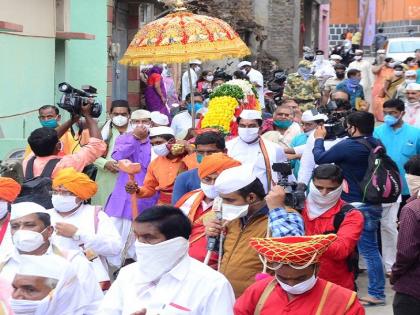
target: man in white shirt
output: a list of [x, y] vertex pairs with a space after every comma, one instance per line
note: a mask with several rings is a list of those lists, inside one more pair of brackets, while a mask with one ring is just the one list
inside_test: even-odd
[[120, 254], [123, 246], [120, 235], [115, 226], [109, 217], [100, 207], [83, 203], [92, 197], [96, 192], [98, 188], [96, 183], [89, 178], [86, 174], [78, 172], [71, 168], [67, 168], [59, 171], [53, 181], [53, 186], [52, 203], [54, 208], [49, 210], [51, 217], [51, 222], [55, 229], [52, 237], [53, 243], [64, 249], [82, 251], [90, 261], [94, 270], [97, 279], [102, 289], [105, 290], [110, 287], [110, 280], [106, 258]]
[[22, 255], [20, 265], [13, 282], [13, 291], [10, 303], [11, 308], [16, 315], [20, 314], [25, 315], [84, 315], [87, 301], [84, 298], [84, 293], [75, 271], [69, 263], [63, 258], [56, 255]]
[[283, 149], [280, 145], [260, 137], [261, 132], [262, 120], [261, 112], [253, 110], [243, 110], [238, 119], [239, 128], [238, 129], [239, 137], [233, 139], [227, 142], [226, 146], [228, 150], [228, 155], [242, 163], [252, 164], [254, 167], [254, 174], [262, 183], [267, 194], [270, 182], [272, 181], [277, 182], [278, 178], [277, 173], [272, 171], [272, 167], [273, 163], [284, 162], [288, 161]]
[[420, 128], [420, 84], [416, 83], [409, 83], [406, 88], [406, 98], [407, 100], [405, 104], [405, 109], [406, 113], [403, 117], [403, 121], [415, 127]]
[[82, 287], [83, 297], [87, 303], [84, 309], [84, 314], [95, 314], [99, 303], [103, 299], [103, 294], [100, 288], [92, 267], [84, 255], [79, 251], [67, 251], [51, 244], [50, 239], [53, 232], [48, 211], [40, 205], [30, 202], [20, 202], [22, 203], [13, 204], [11, 208], [10, 231], [14, 246], [7, 249], [0, 259], [0, 277], [11, 283], [15, 277], [21, 263], [23, 255], [46, 256], [60, 256], [68, 261], [77, 272], [77, 276]]
[[[192, 110], [192, 106], [190, 100], [190, 96], [188, 93], [186, 101], [186, 107], [187, 109], [176, 114], [172, 120], [171, 127], [174, 131], [175, 137], [178, 139], [184, 139], [187, 134], [189, 129], [192, 128], [192, 115], [191, 117]], [[194, 99], [195, 113], [197, 114], [199, 110], [203, 108], [203, 98], [200, 93], [196, 92], [194, 95]], [[195, 118], [196, 126], [199, 120]]]
[[262, 135], [262, 139], [263, 138], [278, 144], [285, 149], [289, 147], [294, 137], [302, 133], [302, 129], [298, 123], [294, 122], [294, 113], [292, 109], [286, 105], [282, 105], [277, 107], [273, 115], [273, 130], [267, 132]]
[[249, 80], [253, 85], [256, 89], [258, 94], [258, 98], [261, 105], [261, 108], [265, 108], [264, 93], [264, 82], [262, 73], [252, 68], [252, 66], [251, 62], [247, 61], [243, 61], [238, 64], [238, 68], [245, 74], [248, 76]]
[[317, 50], [316, 53], [315, 59], [313, 63], [313, 66], [312, 70], [319, 83], [321, 89], [321, 91], [327, 79], [336, 75], [333, 67], [330, 61], [324, 59], [324, 52], [321, 50]]
[[355, 54], [354, 61], [349, 64], [348, 69], [355, 69], [361, 71], [361, 79], [360, 84], [362, 85], [365, 99], [369, 104], [373, 104], [372, 103], [371, 91], [374, 83], [375, 78], [372, 69], [372, 64], [368, 61], [362, 58], [364, 54], [363, 50], [356, 49]]
[[138, 261], [121, 269], [117, 279], [112, 285], [99, 308], [98, 315], [164, 314], [217, 315], [233, 315], [234, 297], [232, 287], [224, 276], [188, 255], [189, 239], [191, 232], [191, 224], [189, 220], [180, 209], [169, 206], [155, 206], [144, 211], [136, 219], [133, 225], [136, 241], [135, 245]]
[[187, 95], [191, 93], [191, 89], [189, 81], [188, 71], [190, 72], [191, 76], [192, 85], [195, 91], [195, 89], [198, 79], [198, 75], [196, 75], [200, 72], [201, 68], [200, 66], [202, 61], [198, 60], [191, 60], [189, 63], [189, 69], [183, 73], [182, 80], [182, 101], [184, 101], [187, 99]]

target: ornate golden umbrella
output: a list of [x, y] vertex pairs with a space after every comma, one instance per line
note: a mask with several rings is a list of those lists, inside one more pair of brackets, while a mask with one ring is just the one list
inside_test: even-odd
[[[230, 57], [242, 57], [250, 54], [250, 50], [241, 39], [237, 33], [225, 22], [219, 19], [203, 15], [194, 14], [186, 10], [182, 0], [177, 0], [175, 4], [175, 8], [174, 12], [149, 23], [139, 30], [131, 42], [120, 62], [122, 64], [130, 66], [137, 66], [143, 64], [166, 63], [179, 63], [188, 62], [193, 59], [200, 59], [200, 61], [222, 59]], [[190, 71], [188, 71], [190, 84], [193, 122], [193, 128], [195, 121], [193, 89]]]

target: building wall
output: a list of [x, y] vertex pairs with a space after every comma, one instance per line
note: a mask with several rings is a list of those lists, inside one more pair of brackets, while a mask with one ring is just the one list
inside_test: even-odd
[[[36, 109], [45, 104], [51, 104], [55, 101], [53, 92], [54, 84], [55, 37], [55, 0], [30, 1], [22, 0], [9, 1], [5, 0], [0, 0], [0, 20], [6, 21], [23, 25], [23, 33], [14, 33], [0, 32], [0, 59], [0, 144], [0, 159], [14, 150], [25, 146], [27, 136], [31, 131], [39, 126]], [[6, 116], [13, 116], [4, 118]]]
[[[408, 36], [408, 31], [412, 30], [415, 36], [420, 36], [420, 4], [419, 0], [376, 0], [376, 24], [377, 28], [382, 27], [384, 30], [384, 34], [390, 38], [395, 37], [403, 37]], [[339, 44], [341, 40], [339, 35], [346, 29], [350, 27], [358, 26], [358, 0], [349, 0], [345, 1], [339, 0], [331, 0], [330, 31], [329, 41], [331, 46]]]

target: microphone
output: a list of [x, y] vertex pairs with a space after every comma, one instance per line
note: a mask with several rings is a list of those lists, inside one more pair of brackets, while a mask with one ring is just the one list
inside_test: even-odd
[[[217, 251], [217, 246], [219, 243], [219, 237], [208, 237], [207, 240], [207, 253], [204, 262], [204, 264], [208, 265], [211, 255], [212, 251]], [[212, 209], [215, 213], [216, 214], [216, 218], [220, 220], [222, 219], [222, 200], [220, 197], [216, 197], [213, 202], [213, 205]]]

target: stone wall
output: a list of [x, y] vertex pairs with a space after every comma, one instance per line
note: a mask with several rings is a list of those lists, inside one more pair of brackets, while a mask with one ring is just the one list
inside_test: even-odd
[[296, 65], [299, 52], [300, 20], [300, 0], [270, 0], [268, 15], [270, 23], [266, 26], [267, 32], [266, 51], [279, 60], [279, 66], [287, 69], [291, 69]]
[[[375, 26], [378, 28], [383, 28], [384, 32], [383, 34], [389, 38], [401, 37], [405, 37], [409, 36], [408, 30], [413, 30], [413, 36], [420, 36], [420, 20], [405, 20], [407, 21], [387, 22], [383, 23], [379, 23]], [[349, 28], [356, 27], [356, 24], [330, 24], [329, 31], [330, 29], [329, 42], [330, 47], [334, 46], [342, 42], [340, 36], [344, 31], [344, 30]]]

